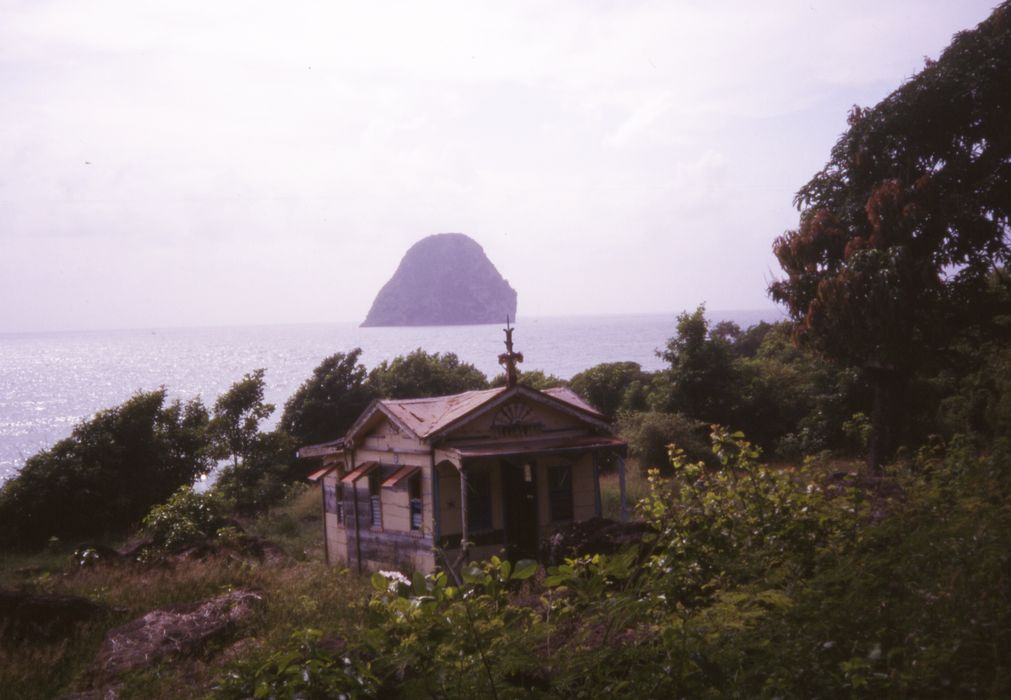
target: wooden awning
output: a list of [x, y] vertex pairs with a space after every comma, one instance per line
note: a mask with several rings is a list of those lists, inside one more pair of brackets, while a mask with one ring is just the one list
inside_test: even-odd
[[312, 482], [316, 482], [321, 478], [338, 469], [343, 463], [341, 462], [336, 464], [330, 465], [317, 470], [308, 475], [307, 479]]
[[420, 467], [407, 465], [409, 466], [404, 466], [399, 469], [385, 481], [383, 482], [382, 487], [387, 488], [392, 488], [405, 479], [420, 471]]
[[341, 479], [341, 484], [353, 484], [361, 478], [367, 475], [379, 466], [379, 463], [375, 461], [369, 461], [360, 465]]

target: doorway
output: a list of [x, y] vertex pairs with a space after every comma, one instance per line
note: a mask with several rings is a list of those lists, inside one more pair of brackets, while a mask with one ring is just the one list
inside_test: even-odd
[[521, 463], [505, 461], [501, 462], [501, 470], [503, 489], [503, 504], [506, 547], [508, 559], [515, 561], [522, 558], [537, 559], [539, 542], [538, 533], [536, 465], [531, 459]]

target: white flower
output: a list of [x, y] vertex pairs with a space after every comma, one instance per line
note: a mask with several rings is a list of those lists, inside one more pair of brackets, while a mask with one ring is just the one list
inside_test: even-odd
[[407, 585], [411, 584], [410, 580], [403, 574], [397, 571], [382, 571], [381, 569], [378, 573], [389, 580]]

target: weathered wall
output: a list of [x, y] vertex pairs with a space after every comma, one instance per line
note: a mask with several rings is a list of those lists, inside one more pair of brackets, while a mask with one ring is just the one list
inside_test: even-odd
[[[328, 560], [332, 563], [347, 562], [347, 552], [345, 530], [338, 522], [337, 514], [324, 511], [324, 526]], [[337, 488], [339, 479], [335, 472], [324, 477], [321, 484], [321, 494], [326, 487]]]

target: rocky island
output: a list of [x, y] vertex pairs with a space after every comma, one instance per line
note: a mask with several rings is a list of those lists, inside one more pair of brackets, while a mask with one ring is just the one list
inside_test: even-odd
[[507, 316], [515, 319], [517, 304], [517, 293], [502, 276], [477, 242], [462, 233], [442, 233], [429, 236], [415, 243], [406, 253], [393, 276], [379, 291], [362, 326], [401, 326], [470, 325], [504, 322]]

